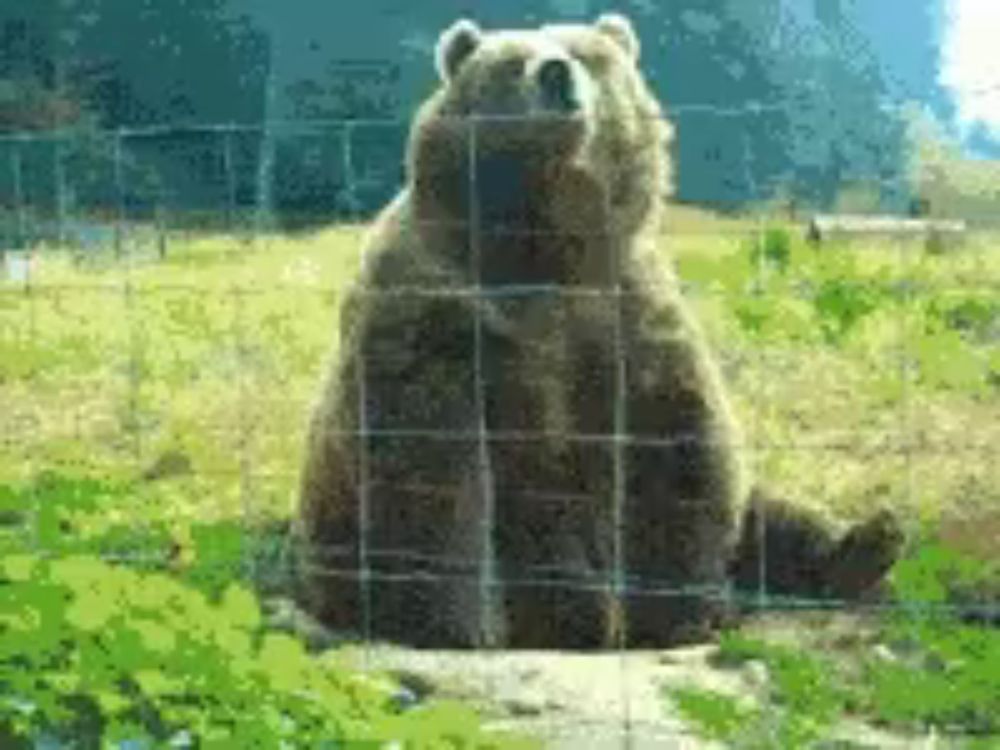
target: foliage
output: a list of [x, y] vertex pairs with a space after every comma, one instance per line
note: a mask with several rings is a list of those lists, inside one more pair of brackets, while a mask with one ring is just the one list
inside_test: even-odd
[[749, 705], [735, 698], [701, 689], [686, 688], [668, 691], [684, 717], [692, 721], [704, 736], [742, 748], [782, 747], [791, 750], [809, 747], [827, 734], [852, 698], [852, 691], [839, 673], [838, 666], [831, 660], [810, 655], [794, 648], [745, 637], [737, 633], [728, 633], [720, 641], [719, 658], [722, 663], [740, 663], [755, 659], [765, 664], [770, 682], [767, 700], [761, 705]]
[[869, 666], [872, 711], [881, 719], [888, 722], [960, 728], [971, 733], [985, 735], [1000, 735], [1000, 633], [995, 629], [968, 624], [957, 618], [955, 594], [965, 591], [997, 589], [998, 574], [984, 563], [956, 552], [930, 539], [912, 557], [897, 564], [892, 576], [895, 598], [902, 603], [900, 611], [886, 622], [885, 638], [911, 651], [909, 659]]
[[722, 742], [732, 743], [748, 726], [760, 720], [759, 711], [745, 707], [733, 697], [701, 689], [684, 687], [672, 690], [669, 694], [683, 716], [697, 723], [701, 735], [707, 739]]
[[[344, 172], [334, 134], [315, 135], [317, 122], [327, 117], [367, 119], [353, 162], [359, 166], [357, 200], [370, 209], [397, 185], [401, 140], [385, 126], [394, 117], [404, 121], [435, 78], [431, 54], [434, 37], [456, 16], [450, 5], [418, 4], [389, 7], [378, 3], [347, 6], [311, 0], [278, 11], [271, 4], [217, 0], [147, 3], [138, 11], [130, 0], [75, 0], [71, 3], [4, 3], [0, 19], [19, 22], [41, 39], [30, 45], [7, 45], [12, 64], [30, 62], [49, 70], [65, 65], [78, 85], [83, 103], [109, 128], [150, 125], [239, 123], [253, 125], [291, 119], [306, 123], [307, 132], [285, 142], [273, 170], [276, 204], [309, 213], [342, 211], [354, 201], [329, 201], [331, 188], [343, 187], [332, 175]], [[899, 0], [883, 0], [876, 9], [826, 2], [814, 12], [780, 0], [720, 0], [715, 3], [649, 4], [631, 14], [643, 39], [643, 69], [684, 133], [677, 146], [680, 195], [726, 209], [764, 200], [780, 185], [804, 199], [825, 205], [835, 198], [837, 185], [857, 176], [893, 180], [902, 172], [903, 133], [897, 114], [882, 105], [902, 93], [928, 100], [935, 92], [935, 71], [921, 61], [935, 59], [938, 35], [932, 16], [943, 0], [916, 11]], [[205, 208], [221, 198], [219, 176], [197, 169], [197, 161], [222, 161], [222, 145], [177, 151], [162, 161], [168, 201]], [[538, 4], [521, 0], [503, 0], [481, 21], [495, 27], [580, 19], [580, 2]], [[267, 170], [267, 148], [237, 150], [235, 181], [239, 192], [253, 192], [251, 176]], [[908, 92], [891, 90], [899, 79], [909, 81]], [[303, 39], [303, 28], [326, 30]], [[380, 184], [376, 195], [370, 189], [372, 172]], [[143, 140], [154, 144], [162, 139], [158, 133]], [[886, 37], [885, 28], [906, 30]], [[385, 143], [371, 150], [363, 141]]]
[[30, 554], [6, 555], [0, 563], [0, 737], [5, 748], [29, 748], [32, 739], [43, 736], [77, 748], [138, 747], [389, 747], [392, 741], [409, 747], [452, 748], [527, 746], [508, 739], [483, 734], [474, 716], [457, 705], [437, 704], [403, 713], [387, 680], [337, 671], [312, 660], [296, 639], [262, 630], [259, 607], [251, 593], [234, 584], [226, 588], [217, 604], [168, 576], [108, 564], [87, 555], [70, 555], [54, 561]]
[[771, 264], [780, 274], [785, 272], [791, 259], [792, 241], [790, 233], [786, 228], [778, 226], [770, 226], [765, 228], [761, 236], [754, 238], [749, 244], [749, 262], [759, 269], [762, 265]]
[[[252, 510], [263, 523], [288, 517], [310, 400], [335, 337], [339, 297], [358, 263], [356, 226], [292, 238], [262, 237], [255, 246], [216, 236], [185, 239], [170, 234], [167, 258], [154, 264], [138, 259], [129, 269], [94, 258], [81, 267], [57, 252], [41, 254], [31, 294], [5, 284], [0, 299], [0, 326], [10, 334], [0, 338], [0, 401], [7, 439], [0, 453], [0, 484], [20, 485], [26, 474], [49, 468], [64, 477], [97, 476], [107, 485], [93, 509], [72, 510], [72, 536], [99, 537], [115, 526], [123, 531], [102, 551], [115, 554], [129, 528], [170, 530], [170, 541], [192, 547], [191, 524], [220, 527]], [[993, 405], [1000, 382], [1000, 350], [995, 346], [1000, 317], [990, 286], [1000, 282], [987, 236], [980, 247], [938, 257], [911, 256], [903, 265], [898, 247], [809, 247], [789, 226], [773, 222], [744, 240], [751, 228], [699, 215], [690, 218], [691, 230], [669, 239], [681, 280], [693, 287], [692, 301], [716, 348], [732, 364], [727, 372], [741, 420], [782, 445], [820, 431], [900, 428], [893, 409], [909, 399], [910, 430], [931, 429], [940, 441], [988, 437], [988, 425], [1000, 418]], [[891, 455], [872, 456], [862, 442], [843, 451], [836, 467], [814, 451], [764, 451], [764, 470], [793, 496], [827, 498], [840, 509], [841, 498], [862, 498], [873, 486], [900, 486]], [[939, 505], [964, 492], [961, 483], [972, 471], [983, 486], [996, 486], [995, 466], [970, 466], [956, 451], [922, 455], [913, 500]], [[190, 471], [150, 478], [149, 466], [173, 452], [188, 457]], [[13, 526], [0, 537], [24, 537]]]
[[683, 715], [696, 726], [703, 736], [744, 748], [803, 748], [834, 735], [840, 717], [856, 715], [894, 729], [921, 732], [933, 727], [940, 731], [981, 739], [1000, 737], [1000, 634], [995, 629], [962, 623], [948, 606], [951, 590], [957, 585], [982, 586], [990, 573], [981, 565], [930, 540], [893, 568], [892, 587], [899, 607], [883, 624], [881, 637], [899, 653], [888, 661], [864, 653], [854, 661], [818, 656], [794, 646], [777, 644], [732, 633], [720, 640], [719, 661], [723, 664], [742, 664], [754, 659], [764, 664], [770, 682], [762, 701], [751, 703], [710, 691], [686, 688], [667, 692]]
[[[930, 388], [976, 390], [993, 383], [1000, 361], [990, 347], [1000, 334], [1000, 307], [986, 285], [999, 280], [993, 268], [973, 269], [978, 253], [989, 253], [989, 248], [974, 249], [957, 262], [953, 259], [920, 258], [916, 262], [900, 260], [898, 249], [835, 247], [813, 248], [782, 225], [768, 225], [742, 242], [740, 251], [680, 258], [679, 266], [684, 279], [722, 291], [738, 332], [756, 345], [764, 343], [794, 343], [824, 346], [850, 354], [879, 343], [865, 337], [899, 338], [901, 334], [915, 359], [919, 381]], [[968, 279], [961, 266], [968, 264]], [[985, 278], [973, 276], [985, 271]]]
[[[211, 606], [234, 581], [248, 581], [272, 568], [281, 537], [268, 526], [286, 519], [295, 481], [306, 412], [335, 325], [338, 296], [357, 268], [356, 226], [291, 238], [260, 237], [255, 246], [216, 236], [182, 239], [170, 234], [167, 257], [150, 264], [141, 247], [128, 269], [98, 255], [82, 266], [55, 252], [39, 254], [38, 274], [30, 291], [5, 282], [0, 295], [0, 341], [0, 407], [6, 433], [0, 456], [0, 551], [15, 553], [32, 547], [57, 559], [85, 555], [125, 560], [144, 571], [167, 566]], [[990, 286], [1000, 282], [991, 236], [957, 254], [902, 256], [898, 246], [810, 247], [787, 224], [767, 224], [747, 242], [747, 224], [697, 214], [692, 231], [670, 239], [680, 278], [695, 289], [691, 297], [725, 361], [742, 419], [781, 447], [823, 430], [849, 429], [859, 437], [830, 460], [827, 452], [761, 448], [763, 473], [793, 497], [828, 499], [832, 512], [847, 514], [902, 487], [897, 455], [866, 444], [866, 433], [900, 425], [894, 408], [906, 394], [912, 435], [930, 427], [942, 446], [952, 439], [975, 437], [995, 421], [1000, 356], [995, 345], [1000, 317]], [[762, 714], [724, 698], [687, 696], [694, 712], [714, 712], [721, 731], [740, 722], [797, 742], [827, 727], [828, 701], [899, 725], [983, 719], [996, 709], [990, 675], [962, 665], [948, 667], [970, 696], [978, 680], [981, 700], [915, 707], [906, 702], [904, 672], [874, 671], [863, 679], [883, 685], [886, 700], [857, 689], [858, 677], [801, 663], [787, 653], [766, 652], [764, 660], [775, 674], [787, 674], [777, 710]], [[904, 514], [925, 500], [930, 508], [964, 501], [971, 481], [989, 502], [998, 478], [995, 464], [970, 462], [969, 452], [937, 450], [913, 462], [912, 494], [892, 496]], [[190, 469], [170, 474], [149, 469], [171, 453], [186, 456]], [[901, 336], [912, 369], [906, 392], [895, 383]], [[956, 653], [987, 653], [992, 647], [969, 636]], [[917, 667], [944, 689], [929, 651]], [[66, 698], [82, 717], [95, 704]], [[798, 697], [796, 680], [812, 686], [816, 696]], [[900, 594], [916, 601], [929, 592]]]

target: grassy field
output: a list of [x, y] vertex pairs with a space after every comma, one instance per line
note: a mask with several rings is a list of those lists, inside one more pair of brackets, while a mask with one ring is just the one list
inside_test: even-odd
[[[28, 549], [146, 558], [163, 562], [199, 589], [219, 595], [242, 572], [281, 587], [281, 559], [246, 554], [247, 529], [278, 529], [292, 512], [307, 416], [328, 356], [335, 355], [338, 301], [358, 268], [361, 226], [341, 226], [298, 236], [262, 237], [251, 243], [223, 235], [173, 239], [163, 260], [144, 252], [123, 261], [106, 252], [82, 260], [53, 247], [37, 252], [30, 282], [0, 281], [0, 551]], [[793, 226], [753, 220], [729, 220], [678, 207], [669, 216], [663, 261], [673, 262], [722, 362], [760, 481], [781, 495], [823, 511], [832, 521], [849, 522], [885, 505], [895, 509], [915, 533], [932, 525], [947, 544], [1000, 570], [1000, 237], [982, 234], [944, 253], [888, 242], [813, 248]], [[688, 691], [673, 699], [720, 739], [743, 725], [753, 737], [780, 730], [784, 747], [804, 747], [839, 715], [857, 714], [916, 729], [962, 723], [995, 731], [996, 672], [1000, 641], [977, 631], [915, 631], [904, 622], [901, 643], [922, 642], [928, 665], [903, 660], [841, 683], [815, 680], [837, 676], [833, 666], [812, 657], [815, 647], [796, 652], [736, 639], [723, 642], [722, 656], [763, 661], [775, 682], [776, 706], [756, 714], [714, 695]], [[938, 597], [931, 578], [953, 578], [951, 559], [913, 550], [909, 566], [899, 580], [905, 601]], [[915, 694], [911, 688], [914, 669], [924, 682]], [[943, 673], [935, 664], [940, 654], [950, 666]], [[139, 580], [131, 582], [137, 594], [149, 588]]]
[[[357, 268], [360, 227], [340, 227], [301, 236], [261, 238], [254, 245], [219, 236], [173, 242], [165, 261], [73, 263], [69, 253], [39, 252], [29, 288], [7, 281], [0, 289], [0, 411], [4, 424], [0, 446], [0, 484], [16, 488], [43, 469], [63, 476], [94, 478], [129, 491], [110, 494], [98, 510], [74, 520], [82, 534], [122, 523], [154, 523], [181, 529], [189, 520], [282, 519], [290, 512], [308, 408], [326, 359], [334, 347], [338, 296]], [[847, 521], [887, 504], [910, 518], [975, 517], [967, 545], [987, 550], [1000, 534], [1000, 462], [995, 461], [1000, 419], [1000, 238], [977, 236], [961, 248], [937, 255], [899, 244], [811, 248], [789, 227], [707, 217], [688, 208], [671, 213], [665, 245], [723, 362], [759, 477], [781, 494]]]

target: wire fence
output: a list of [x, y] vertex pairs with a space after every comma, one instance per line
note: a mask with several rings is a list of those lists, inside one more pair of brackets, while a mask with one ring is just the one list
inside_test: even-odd
[[[416, 297], [468, 299], [474, 316], [471, 344], [474, 408], [468, 429], [392, 428], [371, 424], [365, 408], [360, 408], [358, 425], [342, 434], [365, 441], [406, 440], [419, 447], [439, 442], [472, 447], [482, 501], [477, 554], [371, 545], [371, 494], [374, 490], [440, 497], [460, 497], [469, 487], [431, 483], [381, 484], [361, 452], [358, 545], [325, 550], [331, 557], [355, 555], [359, 565], [323, 568], [323, 575], [356, 580], [362, 594], [364, 641], [373, 643], [372, 592], [380, 582], [460, 580], [478, 586], [485, 642], [501, 638], [491, 631], [498, 589], [524, 586], [612, 592], [618, 602], [635, 595], [682, 598], [697, 595], [760, 609], [842, 609], [847, 603], [828, 596], [821, 599], [775, 595], [764, 587], [768, 550], [762, 527], [758, 531], [761, 587], [754, 591], [735, 591], [728, 587], [686, 585], [628, 572], [625, 544], [627, 451], [637, 447], [669, 449], [685, 439], [629, 435], [622, 307], [631, 292], [614, 276], [605, 285], [572, 287], [556, 284], [507, 284], [495, 288], [461, 275], [457, 281], [354, 292], [403, 299]], [[273, 123], [263, 126], [226, 125], [124, 129], [88, 137], [89, 148], [99, 144], [109, 158], [92, 160], [88, 168], [74, 169], [68, 153], [76, 136], [60, 133], [0, 136], [0, 152], [8, 155], [9, 177], [0, 183], [0, 202], [13, 225], [5, 251], [20, 250], [16, 267], [8, 257], [8, 272], [16, 282], [0, 286], [0, 295], [27, 294], [35, 305], [49, 295], [82, 293], [87, 290], [120, 295], [128, 332], [122, 425], [138, 467], [147, 461], [141, 412], [144, 332], [136, 320], [137, 299], [163, 292], [205, 294], [206, 287], [164, 284], [131, 278], [134, 261], [167, 256], [170, 252], [172, 223], [221, 230], [255, 242], [275, 226], [272, 183], [282, 166], [266, 133], [298, 130], [321, 139], [306, 203], [321, 193], [334, 195], [327, 212], [362, 223], [371, 217], [362, 207], [384, 202], [399, 187], [403, 141], [408, 122], [351, 120], [325, 123]], [[539, 299], [592, 299], [608, 303], [614, 317], [613, 422], [611, 432], [571, 433], [564, 431], [498, 429], [490, 424], [484, 358], [484, 301], [524, 302]], [[611, 502], [613, 538], [610, 566], [582, 572], [575, 566], [524, 563], [513, 577], [496, 565], [495, 537], [497, 505], [514, 494], [571, 508]], [[610, 498], [581, 492], [517, 488], [498, 495], [493, 454], [502, 444], [542, 444], [556, 440], [578, 447], [599, 447], [610, 453]], [[902, 496], [914, 491], [914, 461], [931, 452], [967, 451], [971, 460], [996, 461], [994, 433], [970, 434], [967, 443], [928, 440], [911, 432], [909, 323], [901, 317], [895, 350], [886, 355], [884, 367], [897, 367], [902, 396], [895, 431], [888, 431], [876, 450], [897, 453], [904, 464]], [[47, 244], [90, 252], [110, 246], [126, 270], [124, 280], [48, 284], [32, 270]], [[756, 419], [746, 426], [747, 439], [734, 448], [756, 458], [768, 451], [825, 451], [835, 457], [858, 447], [859, 435], [850, 430], [803, 436], [789, 443], [767, 437]], [[234, 433], [241, 506], [248, 529], [257, 522], [259, 483], [273, 478], [255, 466], [252, 446], [261, 427], [241, 408]], [[238, 362], [249, 358], [247, 307], [254, 304], [253, 295], [274, 290], [310, 290], [342, 295], [346, 289], [322, 283], [298, 284], [261, 279], [258, 285], [233, 284], [227, 292], [232, 309], [231, 340]], [[209, 188], [195, 203], [216, 198], [204, 217], [181, 196], [166, 196], [158, 171], [189, 168], [199, 170]], [[623, 631], [615, 647], [621, 653], [621, 742], [630, 748], [639, 727], [630, 714], [629, 658]], [[724, 118], [758, 116], [769, 105], [756, 104], [735, 108], [683, 107], [670, 114], [682, 124], [687, 113]], [[172, 137], [202, 136], [213, 148], [200, 149], [204, 159], [173, 159], [165, 145]], [[905, 278], [886, 280], [885, 287], [906, 300], [933, 291], [932, 286]], [[477, 174], [470, 173], [468, 187], [474, 214], [467, 221], [472, 239], [478, 237]], [[237, 400], [247, 404], [256, 397], [242, 367], [235, 367]], [[763, 243], [767, 221], [752, 219], [734, 231]], [[910, 243], [890, 239], [897, 247], [900, 270], [913, 263]], [[45, 191], [36, 187], [44, 181], [24, 177], [29, 167], [37, 173], [47, 160], [51, 178]], [[369, 403], [363, 364], [355, 382], [358, 404]], [[993, 619], [1000, 618], [1000, 602], [986, 602], [977, 612]], [[754, 185], [749, 169], [746, 178], [757, 196], [773, 195], [771, 186]], [[337, 169], [330, 169], [334, 146], [322, 139], [336, 129]], [[900, 188], [900, 175], [867, 183]], [[768, 352], [749, 352], [762, 373]], [[471, 243], [473, 268], [481, 268], [480, 246]], [[40, 335], [30, 306], [27, 336]], [[909, 603], [865, 605], [875, 610], [909, 607]], [[86, 191], [73, 184], [72, 174], [86, 175]], [[370, 132], [391, 134], [365, 141]], [[768, 273], [762, 258], [758, 280]], [[948, 605], [925, 605], [929, 612]], [[91, 202], [78, 200], [89, 190]], [[972, 275], [969, 284], [984, 284]]]
[[[23, 248], [45, 241], [87, 249], [112, 244], [119, 253], [127, 240], [134, 246], [141, 235], [165, 255], [172, 230], [207, 228], [244, 233], [249, 239], [275, 227], [278, 216], [286, 223], [369, 218], [388, 201], [402, 180], [402, 156], [409, 127], [408, 119], [382, 118], [293, 121], [272, 120], [256, 124], [232, 123], [123, 127], [108, 131], [65, 130], [0, 134], [0, 243], [4, 250]], [[871, 155], [883, 147], [847, 129], [858, 168], [842, 170], [841, 182], [873, 190], [880, 195], [866, 211], [906, 214], [913, 201], [914, 190], [905, 157]], [[745, 205], [774, 201], [797, 179], [788, 173], [755, 178], [761, 158], [744, 134], [723, 145], [742, 162], [744, 172], [727, 178], [726, 184], [738, 184]], [[693, 104], [671, 107], [670, 115], [682, 134], [716, 121], [750, 122], [765, 116], [784, 117], [788, 105], [751, 101], [732, 107]], [[984, 181], [981, 200], [957, 209], [943, 209], [959, 218], [996, 225], [996, 188]], [[787, 198], [790, 210], [809, 211], [808, 206]], [[899, 115], [899, 105], [883, 104], [886, 114]], [[985, 89], [980, 96], [995, 96], [995, 92]]]

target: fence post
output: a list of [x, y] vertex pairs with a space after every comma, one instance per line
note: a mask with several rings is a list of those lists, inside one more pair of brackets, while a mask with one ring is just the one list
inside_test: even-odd
[[353, 123], [349, 120], [344, 120], [341, 134], [342, 163], [344, 184], [343, 195], [347, 210], [351, 217], [352, 221], [357, 220], [359, 205], [355, 189], [356, 179], [355, 175], [352, 144], [353, 144]]
[[54, 181], [55, 185], [58, 228], [58, 244], [61, 249], [65, 249], [68, 243], [66, 225], [67, 201], [65, 186], [65, 174], [63, 164], [63, 140], [57, 137], [54, 142], [53, 157]]
[[26, 221], [23, 194], [21, 152], [19, 148], [20, 138], [11, 141], [13, 149], [11, 155], [11, 165], [14, 191], [15, 209], [17, 225], [17, 236], [15, 246], [19, 249], [23, 249], [26, 242]]
[[273, 216], [273, 171], [275, 156], [275, 148], [273, 128], [273, 113], [276, 96], [276, 90], [274, 49], [270, 49], [269, 67], [265, 91], [264, 114], [258, 154], [257, 185], [257, 203], [255, 215], [255, 239], [269, 226], [269, 217]]
[[223, 128], [223, 157], [227, 191], [226, 224], [227, 232], [231, 234], [234, 230], [235, 207], [236, 197], [235, 193], [236, 189], [232, 146], [233, 124], [229, 123]]
[[154, 219], [156, 228], [158, 256], [159, 260], [166, 259], [167, 251], [166, 233], [164, 223], [164, 216], [165, 210], [163, 204], [162, 191], [161, 189], [154, 212]]
[[122, 148], [123, 131], [119, 128], [113, 131], [113, 148], [115, 191], [115, 209], [116, 213], [114, 239], [115, 253], [117, 258], [121, 258], [123, 245], [124, 197], [123, 179]]

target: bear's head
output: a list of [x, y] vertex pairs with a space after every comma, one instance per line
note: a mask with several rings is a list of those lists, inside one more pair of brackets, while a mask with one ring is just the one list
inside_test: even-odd
[[638, 68], [639, 42], [630, 22], [619, 14], [604, 14], [591, 24], [554, 24], [533, 29], [484, 31], [470, 19], [458, 20], [442, 33], [435, 50], [440, 87], [419, 111], [411, 135], [408, 157], [409, 176], [419, 214], [467, 219], [470, 196], [479, 202], [480, 219], [495, 215], [520, 226], [557, 192], [586, 179], [605, 207], [604, 217], [618, 233], [638, 230], [669, 190], [668, 147], [672, 132]]

